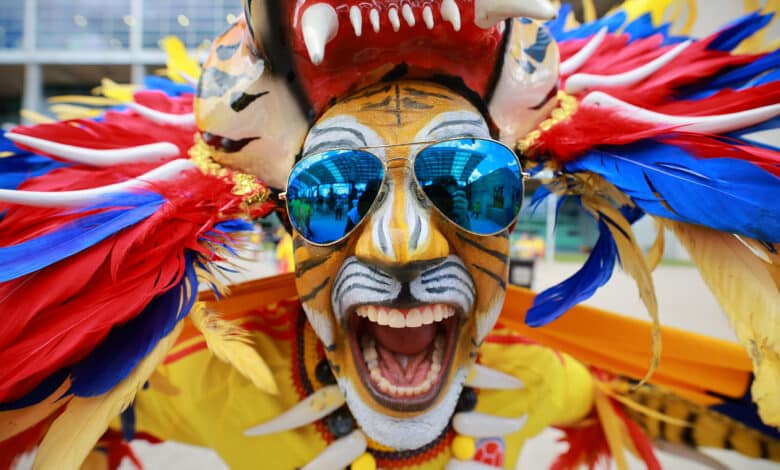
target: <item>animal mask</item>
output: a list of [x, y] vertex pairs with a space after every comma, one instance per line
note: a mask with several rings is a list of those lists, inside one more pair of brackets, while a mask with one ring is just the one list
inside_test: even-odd
[[[509, 238], [507, 229], [493, 236], [476, 236], [448, 220], [420, 193], [408, 163], [424, 145], [395, 145], [462, 137], [490, 138], [486, 121], [470, 102], [443, 86], [424, 82], [402, 81], [372, 86], [342, 100], [326, 111], [307, 135], [302, 160], [322, 150], [367, 147], [388, 167], [382, 189], [366, 218], [344, 239], [328, 246], [314, 245], [295, 232], [297, 288], [310, 323], [325, 346], [330, 363], [350, 409], [366, 434], [381, 444], [397, 449], [419, 448], [436, 438], [448, 426], [468, 371], [474, 363], [479, 346], [495, 323], [503, 301], [508, 271]], [[500, 194], [503, 205], [518, 204], [522, 194]], [[332, 192], [336, 185], [324, 184]], [[314, 175], [323, 182], [325, 175]], [[316, 204], [329, 204], [326, 199]]]
[[212, 147], [212, 157], [224, 166], [257, 175], [273, 188], [282, 188], [312, 122], [334, 101], [384, 77], [422, 79], [447, 77], [475, 101], [484, 101], [499, 139], [510, 146], [548, 116], [557, 101], [555, 97], [559, 56], [557, 46], [543, 26], [527, 18], [550, 19], [556, 11], [544, 0], [374, 0], [369, 2], [294, 0], [272, 1], [244, 0], [245, 16], [215, 42], [199, 85], [195, 112], [203, 140]]

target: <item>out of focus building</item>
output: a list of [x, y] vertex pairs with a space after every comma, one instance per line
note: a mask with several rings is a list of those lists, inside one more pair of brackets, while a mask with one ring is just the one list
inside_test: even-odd
[[42, 111], [46, 108], [46, 98], [55, 95], [87, 92], [105, 76], [120, 82], [140, 82], [146, 73], [152, 73], [164, 63], [165, 57], [158, 47], [158, 40], [167, 35], [176, 35], [194, 50], [208, 47], [212, 38], [225, 30], [241, 11], [241, 0], [0, 0], [0, 123], [18, 123], [20, 108]]

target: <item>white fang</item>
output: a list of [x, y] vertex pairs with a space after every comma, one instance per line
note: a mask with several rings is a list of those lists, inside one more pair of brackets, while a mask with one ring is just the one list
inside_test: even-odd
[[367, 450], [367, 439], [361, 430], [355, 430], [350, 434], [334, 441], [322, 452], [313, 460], [300, 469], [303, 470], [330, 470], [348, 467], [355, 460]]
[[187, 170], [197, 168], [189, 159], [176, 159], [157, 168], [130, 180], [120, 183], [82, 190], [51, 192], [44, 192], [9, 190], [0, 189], [0, 202], [37, 207], [84, 207], [96, 204], [111, 194], [142, 189], [152, 182], [170, 180]]
[[4, 135], [14, 142], [33, 148], [41, 152], [57, 156], [61, 159], [98, 167], [107, 167], [122, 164], [145, 162], [153, 162], [178, 156], [181, 152], [176, 145], [166, 142], [162, 142], [132, 147], [115, 149], [91, 149], [64, 144], [12, 132], [8, 132]]
[[416, 20], [411, 6], [408, 3], [403, 5], [402, 10], [402, 15], [404, 19], [410, 27], [414, 27], [416, 24]]
[[524, 415], [519, 418], [508, 418], [489, 415], [477, 412], [461, 412], [454, 415], [452, 423], [454, 428], [458, 433], [476, 438], [502, 436], [514, 433], [520, 430], [526, 423], [528, 416]]
[[750, 127], [780, 115], [780, 104], [776, 104], [735, 113], [707, 116], [678, 116], [659, 113], [630, 104], [603, 92], [597, 91], [589, 93], [581, 103], [586, 106], [601, 106], [614, 108], [629, 119], [656, 124], [688, 132], [719, 134]]
[[474, 388], [500, 390], [517, 390], [525, 388], [524, 382], [514, 377], [504, 373], [479, 364], [475, 364], [466, 381], [466, 385]]
[[425, 6], [423, 10], [422, 16], [424, 21], [427, 28], [427, 29], [431, 30], [433, 29], [435, 25], [432, 10], [430, 6]]
[[628, 72], [612, 75], [582, 74], [576, 74], [569, 77], [566, 81], [565, 91], [574, 94], [578, 93], [589, 88], [600, 87], [607, 87], [628, 86], [636, 84], [647, 78], [665, 66], [680, 55], [693, 41], [688, 40], [678, 45], [663, 55], [644, 65]]
[[324, 417], [342, 406], [345, 402], [345, 397], [337, 385], [332, 385], [323, 388], [314, 393], [284, 413], [267, 422], [246, 430], [243, 435], [250, 436], [256, 436], [272, 434], [293, 429], [307, 425]]
[[388, 18], [395, 33], [400, 30], [400, 20], [397, 8], [393, 7], [388, 10]]
[[354, 30], [356, 36], [359, 37], [362, 35], [362, 28], [363, 22], [361, 10], [358, 6], [352, 6], [349, 12], [350, 20]]
[[523, 17], [531, 18], [541, 20], [549, 20], [557, 17], [557, 11], [548, 0], [475, 0], [475, 24], [484, 29], [490, 28], [502, 21], [510, 18]]
[[458, 6], [454, 0], [443, 0], [441, 5], [440, 12], [441, 15], [444, 20], [452, 24], [453, 28], [456, 32], [460, 31], [461, 27], [461, 14]]
[[335, 37], [338, 31], [339, 23], [336, 10], [331, 6], [325, 3], [316, 3], [306, 9], [302, 16], [302, 32], [304, 40], [311, 62], [315, 65], [321, 64], [324, 59], [325, 53], [325, 47], [329, 41]]
[[182, 128], [190, 128], [196, 126], [196, 121], [194, 113], [178, 114], [162, 112], [134, 102], [125, 104], [130, 108], [148, 120], [160, 125], [169, 125]]
[[378, 10], [374, 8], [370, 10], [369, 14], [369, 18], [373, 29], [376, 34], [380, 31], [380, 18]]
[[595, 52], [601, 44], [606, 36], [609, 29], [605, 26], [582, 48], [575, 54], [565, 61], [560, 66], [560, 74], [565, 76], [573, 73], [580, 69]]

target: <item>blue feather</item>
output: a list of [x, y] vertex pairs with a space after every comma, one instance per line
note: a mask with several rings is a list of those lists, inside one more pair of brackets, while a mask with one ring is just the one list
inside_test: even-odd
[[527, 311], [526, 322], [529, 326], [536, 327], [543, 326], [558, 318], [579, 303], [589, 298], [611, 278], [617, 258], [617, 248], [610, 231], [605, 222], [600, 220], [598, 226], [600, 235], [590, 255], [584, 264], [574, 275], [562, 282], [542, 292], [536, 296], [533, 306]]
[[768, 242], [780, 242], [780, 204], [776, 196], [780, 190], [780, 179], [747, 161], [725, 158], [697, 159], [678, 147], [647, 141], [618, 148], [605, 148], [593, 151], [565, 166], [569, 172], [588, 171], [601, 175], [632, 198], [639, 207], [650, 214], [685, 222], [703, 225], [722, 231], [744, 235]]
[[0, 403], [0, 412], [2, 412], [24, 408], [37, 404], [41, 402], [53, 394], [65, 381], [69, 374], [69, 369], [62, 369], [50, 375], [37, 385], [36, 388], [26, 394], [18, 399], [11, 402]]
[[776, 440], [780, 440], [780, 431], [763, 423], [758, 413], [758, 408], [752, 398], [750, 387], [747, 387], [746, 393], [741, 398], [737, 399], [726, 397], [721, 397], [725, 402], [710, 408], [733, 419], [759, 432]]
[[590, 23], [586, 23], [576, 28], [566, 31], [565, 29], [565, 20], [571, 8], [566, 4], [566, 8], [562, 7], [556, 20], [551, 21], [547, 23], [548, 28], [555, 39], [560, 42], [561, 41], [587, 38], [593, 36], [606, 26], [609, 33], [615, 33], [624, 25], [627, 19], [627, 14], [621, 10]]
[[160, 340], [172, 331], [176, 324], [184, 318], [193, 306], [197, 296], [197, 279], [194, 267], [194, 256], [189, 253], [186, 257], [186, 269], [182, 281], [175, 287], [155, 299], [137, 316], [125, 324], [115, 327], [103, 341], [84, 359], [72, 367], [72, 379], [71, 390], [75, 395], [85, 397], [96, 396], [107, 392], [128, 376], [135, 366], [157, 345]]
[[156, 90], [165, 92], [169, 96], [177, 97], [185, 94], [194, 93], [194, 87], [188, 84], [179, 84], [174, 82], [167, 78], [154, 76], [146, 76], [144, 79], [144, 88], [150, 90]]
[[763, 15], [758, 12], [755, 12], [738, 19], [727, 26], [716, 35], [708, 46], [708, 50], [717, 50], [729, 52], [736, 48], [742, 41], [750, 37], [763, 28], [772, 20], [773, 14], [767, 14]]
[[12, 246], [0, 247], [0, 266], [4, 266], [0, 274], [0, 282], [5, 282], [42, 269], [88, 248], [126, 228], [142, 221], [158, 210], [164, 201], [163, 197], [153, 192], [125, 193], [111, 196], [109, 200], [102, 204], [88, 209], [111, 208], [101, 212], [90, 214], [62, 226], [52, 232]]
[[679, 98], [684, 99], [700, 99], [708, 97], [724, 89], [746, 89], [775, 81], [780, 79], [780, 50], [767, 54], [754, 61], [722, 74], [710, 80], [687, 89]]
[[135, 439], [136, 433], [136, 419], [135, 408], [134, 404], [130, 404], [120, 415], [121, 429], [123, 437], [125, 441], [129, 442]]
[[7, 139], [3, 133], [0, 137], [0, 155], [9, 154], [13, 156], [4, 157], [0, 157], [0, 189], [16, 189], [21, 183], [30, 178], [41, 176], [57, 168], [67, 166], [67, 164], [17, 148], [11, 140]]

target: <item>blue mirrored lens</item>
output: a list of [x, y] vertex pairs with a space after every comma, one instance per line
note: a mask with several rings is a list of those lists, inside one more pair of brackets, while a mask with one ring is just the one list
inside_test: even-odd
[[334, 150], [321, 153], [305, 158], [295, 166], [288, 181], [287, 196], [289, 219], [296, 230], [309, 241], [320, 244], [330, 243], [347, 235], [366, 215], [380, 190], [384, 175], [384, 166], [376, 156], [366, 152], [354, 150]]
[[522, 206], [523, 188], [521, 170], [513, 152], [501, 144], [488, 140], [465, 138], [437, 143], [422, 150], [415, 159], [414, 169], [417, 180], [428, 198], [444, 215], [464, 229], [480, 234], [493, 234], [505, 229], [514, 221]]

